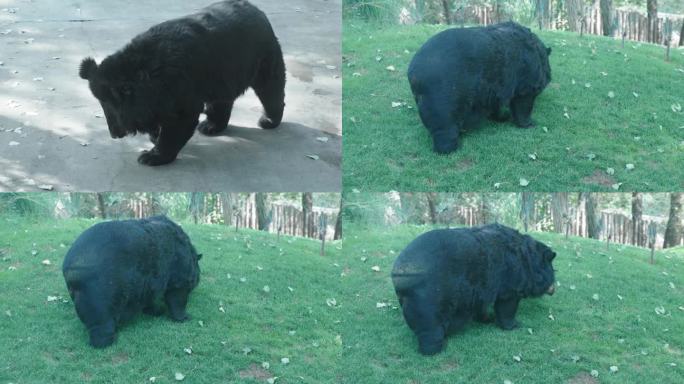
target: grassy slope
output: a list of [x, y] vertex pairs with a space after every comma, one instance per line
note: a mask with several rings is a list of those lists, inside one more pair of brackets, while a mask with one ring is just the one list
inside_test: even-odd
[[[344, 22], [343, 53], [345, 61], [343, 88], [345, 134], [344, 187], [369, 191], [405, 190], [422, 191], [477, 191], [494, 190], [497, 182], [501, 190], [512, 191], [524, 189], [518, 184], [521, 177], [530, 181], [528, 189], [539, 191], [575, 190], [612, 190], [614, 184], [622, 183], [619, 190], [666, 191], [684, 187], [684, 112], [674, 113], [670, 105], [678, 103], [684, 107], [684, 73], [675, 70], [684, 68], [684, 49], [673, 50], [671, 63], [663, 62], [664, 48], [629, 42], [623, 51], [619, 41], [595, 36], [583, 36], [562, 32], [540, 32], [539, 37], [551, 48], [552, 82], [537, 100], [533, 116], [538, 126], [531, 129], [520, 129], [509, 123], [484, 122], [480, 127], [464, 132], [459, 150], [447, 156], [434, 154], [429, 134], [420, 121], [405, 75], [410, 60], [420, 46], [444, 26], [381, 26], [348, 20]], [[393, 108], [391, 102], [404, 102], [404, 106]], [[626, 170], [627, 163], [635, 164], [633, 170]], [[615, 170], [613, 176], [606, 173], [609, 167]], [[529, 154], [536, 154], [537, 160], [530, 159]], [[391, 64], [397, 71], [386, 70]], [[612, 90], [614, 98], [607, 97]]]
[[[184, 225], [199, 252], [203, 253], [200, 284], [191, 295], [188, 310], [193, 320], [181, 324], [172, 322], [165, 317], [158, 318], [140, 315], [120, 331], [114, 345], [104, 350], [95, 350], [87, 345], [87, 333], [77, 317], [71, 302], [47, 301], [49, 295], [69, 298], [61, 273], [61, 265], [65, 252], [78, 234], [95, 222], [70, 220], [32, 223], [1, 218], [0, 223], [0, 285], [3, 291], [0, 306], [0, 343], [3, 357], [0, 364], [0, 383], [107, 383], [111, 382], [142, 383], [154, 375], [160, 383], [174, 382], [174, 372], [184, 373], [186, 383], [245, 382], [264, 382], [266, 377], [279, 376], [278, 383], [330, 381], [341, 348], [335, 340], [339, 332], [336, 322], [341, 315], [340, 308], [327, 307], [326, 298], [336, 295], [331, 280], [339, 276], [339, 268], [332, 265], [339, 256], [339, 243], [330, 244], [327, 257], [319, 257], [319, 243], [308, 239], [284, 237], [276, 244], [276, 236], [244, 229], [237, 234], [223, 226]], [[268, 371], [260, 368], [263, 361], [271, 363]], [[291, 359], [288, 365], [281, 364], [282, 356]], [[53, 265], [41, 265], [43, 259], [49, 259]], [[250, 379], [250, 375], [262, 375], [262, 380]], [[270, 293], [262, 292], [265, 285], [269, 285]], [[182, 350], [192, 347], [192, 356]], [[226, 313], [218, 311], [222, 302]], [[251, 348], [251, 353], [244, 354], [244, 348]]]
[[[393, 261], [408, 242], [429, 227], [405, 226], [387, 230], [368, 230], [348, 224], [345, 228], [346, 300], [341, 304], [353, 310], [352, 316], [344, 323], [343, 381], [371, 383], [500, 383], [506, 380], [518, 383], [680, 383], [684, 373], [684, 309], [684, 285], [684, 249], [658, 253], [656, 265], [648, 265], [648, 252], [639, 248], [611, 246], [609, 252], [603, 243], [581, 238], [566, 239], [555, 234], [535, 233], [534, 237], [552, 246], [558, 254], [555, 264], [559, 286], [554, 296], [522, 301], [517, 318], [523, 327], [513, 331], [502, 331], [494, 326], [472, 323], [463, 331], [450, 337], [445, 351], [433, 357], [423, 357], [417, 351], [416, 339], [404, 322], [389, 277]], [[594, 369], [599, 372], [598, 380], [594, 382], [588, 372]], [[666, 316], [656, 314], [655, 307], [665, 307]], [[378, 302], [390, 303], [390, 307], [377, 309]], [[613, 364], [620, 370], [616, 373], [608, 372]], [[379, 273], [370, 270], [375, 264], [381, 268]], [[521, 362], [513, 361], [513, 355], [521, 355]], [[598, 302], [592, 299], [593, 294], [599, 294]]]

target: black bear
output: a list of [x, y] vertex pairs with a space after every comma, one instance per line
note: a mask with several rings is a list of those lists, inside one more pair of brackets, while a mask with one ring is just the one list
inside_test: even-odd
[[[93, 58], [87, 58], [82, 61], [79, 72], [80, 77], [89, 81], [89, 87], [102, 106], [112, 138], [121, 138], [129, 134], [147, 133], [155, 146], [138, 157], [140, 164], [159, 165], [172, 162], [182, 148], [192, 136], [196, 128], [204, 134], [213, 135], [226, 129], [234, 101], [251, 86], [263, 105], [264, 113], [259, 122], [260, 127], [267, 129], [275, 128], [280, 124], [284, 107], [285, 67], [280, 45], [265, 14], [245, 0], [229, 0], [213, 4], [192, 15], [164, 22], [137, 36], [121, 50], [106, 58], [98, 66]], [[200, 114], [204, 110], [207, 116], [206, 120], [198, 124]]]
[[419, 236], [404, 249], [395, 261], [392, 273], [392, 279], [406, 322], [418, 338], [420, 353], [427, 355], [436, 354], [442, 350], [447, 335], [460, 329], [472, 318], [482, 322], [492, 321], [487, 308], [493, 304], [496, 324], [503, 329], [514, 329], [517, 325], [515, 317], [519, 301], [526, 297], [539, 297], [546, 293], [553, 294], [555, 277], [552, 262], [556, 254], [546, 245], [503, 225], [494, 224], [481, 227], [433, 230]]
[[447, 29], [430, 38], [415, 54], [408, 69], [408, 79], [423, 123], [432, 135], [434, 152], [449, 153], [457, 148], [460, 128], [472, 126], [487, 116], [499, 121], [504, 121], [509, 118], [503, 109], [509, 107], [513, 122], [520, 127], [529, 127], [533, 125], [531, 115], [535, 99], [550, 82], [551, 72], [548, 58], [552, 50], [545, 47], [541, 40], [528, 29], [512, 21], [484, 27]]
[[103, 222], [90, 227], [79, 236], [66, 254], [63, 266], [63, 273], [70, 296], [74, 303], [77, 315], [87, 328], [92, 347], [103, 348], [113, 343], [117, 326], [131, 318], [140, 311], [154, 315], [161, 315], [164, 311], [161, 301], [165, 302], [169, 317], [176, 321], [187, 321], [186, 306], [190, 292], [198, 285], [200, 272], [198, 262], [200, 258], [185, 232], [177, 225], [164, 216], [155, 216], [147, 219]]

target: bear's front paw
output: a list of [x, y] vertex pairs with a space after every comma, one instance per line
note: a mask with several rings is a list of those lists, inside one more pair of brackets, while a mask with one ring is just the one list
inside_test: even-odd
[[213, 122], [207, 119], [201, 122], [197, 125], [197, 129], [202, 134], [210, 136], [215, 135], [223, 131], [227, 128], [227, 124], [222, 126], [218, 126]]
[[264, 114], [259, 120], [258, 125], [263, 129], [272, 129], [277, 127], [280, 123], [280, 121], [274, 121], [266, 116]]
[[510, 320], [506, 321], [497, 321], [498, 326], [504, 330], [511, 330], [515, 329], [519, 327], [519, 323], [515, 320]]
[[163, 155], [155, 148], [148, 151], [143, 151], [141, 155], [138, 158], [138, 162], [141, 164], [151, 166], [156, 166], [160, 165], [167, 164], [175, 160], [175, 156], [171, 157], [172, 156]]

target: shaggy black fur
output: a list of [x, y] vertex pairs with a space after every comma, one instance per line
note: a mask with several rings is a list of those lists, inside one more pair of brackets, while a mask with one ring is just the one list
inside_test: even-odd
[[493, 304], [496, 323], [503, 329], [512, 329], [517, 326], [515, 316], [520, 298], [538, 297], [546, 293], [552, 294], [554, 290], [554, 271], [551, 264], [556, 254], [546, 245], [503, 225], [494, 224], [481, 227], [435, 230], [422, 234], [410, 243], [396, 259], [392, 273], [392, 279], [406, 322], [418, 337], [420, 353], [428, 355], [442, 351], [446, 335], [460, 329], [472, 318], [484, 322], [492, 321], [487, 308]]
[[198, 262], [201, 258], [182, 229], [164, 216], [157, 216], [148, 219], [104, 222], [94, 225], [79, 236], [66, 254], [63, 266], [63, 274], [78, 316], [88, 329], [91, 345], [98, 348], [105, 347], [113, 343], [117, 326], [131, 318], [140, 311], [154, 315], [160, 315], [165, 312], [160, 302], [164, 300], [170, 318], [176, 321], [186, 321], [189, 317], [185, 310], [189, 294], [198, 285], [200, 272]]
[[520, 127], [529, 127], [533, 125], [531, 118], [534, 101], [550, 81], [551, 73], [548, 58], [551, 52], [529, 29], [512, 22], [508, 22], [486, 27], [451, 29], [439, 33], [428, 40], [413, 57], [408, 70], [408, 79], [423, 123], [432, 135], [434, 152], [449, 153], [457, 148], [460, 128], [472, 126], [486, 116], [502, 122], [510, 118], [502, 110], [509, 106], [513, 122]]
[[[139, 156], [138, 162], [148, 165], [159, 165], [171, 162], [197, 129], [204, 134], [213, 135], [227, 128], [234, 100], [251, 87], [259, 98], [265, 111], [258, 123], [264, 129], [276, 128], [281, 122], [284, 107], [285, 67], [280, 46], [265, 14], [245, 0], [230, 0], [213, 4], [193, 15], [164, 22], [139, 35], [120, 51], [104, 59], [99, 66], [91, 57], [82, 61], [79, 73], [81, 78], [88, 80], [92, 93], [101, 103], [112, 138], [121, 138], [129, 134], [148, 133], [155, 147]], [[198, 125], [199, 116], [203, 108], [208, 118]]]

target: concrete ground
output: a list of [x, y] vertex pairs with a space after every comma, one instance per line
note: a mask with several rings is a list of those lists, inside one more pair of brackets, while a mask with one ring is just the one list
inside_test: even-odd
[[275, 130], [263, 130], [256, 126], [262, 107], [251, 90], [236, 101], [228, 130], [218, 137], [206, 137], [197, 132], [181, 151], [177, 160], [169, 165], [154, 167], [138, 165], [137, 159], [139, 151], [153, 147], [147, 137], [141, 135], [115, 140], [110, 138], [100, 105], [90, 93], [86, 82], [78, 77], [78, 66], [84, 57], [91, 56], [100, 61], [123, 46], [133, 37], [159, 22], [191, 13], [214, 0], [0, 0], [0, 191], [35, 191], [43, 189], [62, 191], [339, 191], [341, 187], [341, 0], [250, 0], [267, 14], [283, 48], [287, 68], [286, 105], [283, 123]]

